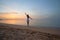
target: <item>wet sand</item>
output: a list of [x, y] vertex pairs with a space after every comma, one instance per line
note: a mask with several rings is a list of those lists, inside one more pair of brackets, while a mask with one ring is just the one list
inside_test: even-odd
[[56, 30], [44, 28], [40, 28], [32, 27], [28, 27], [20, 25], [5, 24], [1, 23], [0, 24], [0, 40], [60, 40], [60, 33], [59, 35], [60, 31], [60, 30]]

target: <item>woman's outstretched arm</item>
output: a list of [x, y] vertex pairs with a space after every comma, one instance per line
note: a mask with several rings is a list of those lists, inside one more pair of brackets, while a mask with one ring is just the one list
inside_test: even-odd
[[27, 13], [24, 14], [27, 15]]

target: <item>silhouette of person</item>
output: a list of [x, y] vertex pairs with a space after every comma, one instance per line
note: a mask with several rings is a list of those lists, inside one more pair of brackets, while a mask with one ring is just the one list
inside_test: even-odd
[[29, 15], [30, 14], [26, 14], [25, 12], [25, 14], [27, 18], [27, 25], [29, 28], [29, 18], [32, 19]]

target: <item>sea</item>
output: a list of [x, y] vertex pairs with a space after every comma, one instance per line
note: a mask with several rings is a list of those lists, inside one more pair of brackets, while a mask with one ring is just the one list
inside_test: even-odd
[[[48, 21], [44, 21], [39, 19], [33, 19], [29, 21], [29, 26], [38, 27], [49, 27], [56, 28], [60, 28], [60, 26], [57, 25]], [[26, 27], [27, 23], [26, 19], [3, 19], [5, 20], [0, 20], [0, 23], [12, 24], [21, 25], [25, 25]]]

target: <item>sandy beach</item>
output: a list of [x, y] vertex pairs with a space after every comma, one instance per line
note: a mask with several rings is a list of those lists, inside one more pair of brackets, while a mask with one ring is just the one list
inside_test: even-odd
[[17, 25], [9, 24], [0, 23], [0, 40], [60, 40], [60, 33], [59, 35], [60, 31], [60, 30], [57, 30], [45, 28], [41, 27], [43, 28], [31, 27], [29, 27], [21, 25]]

